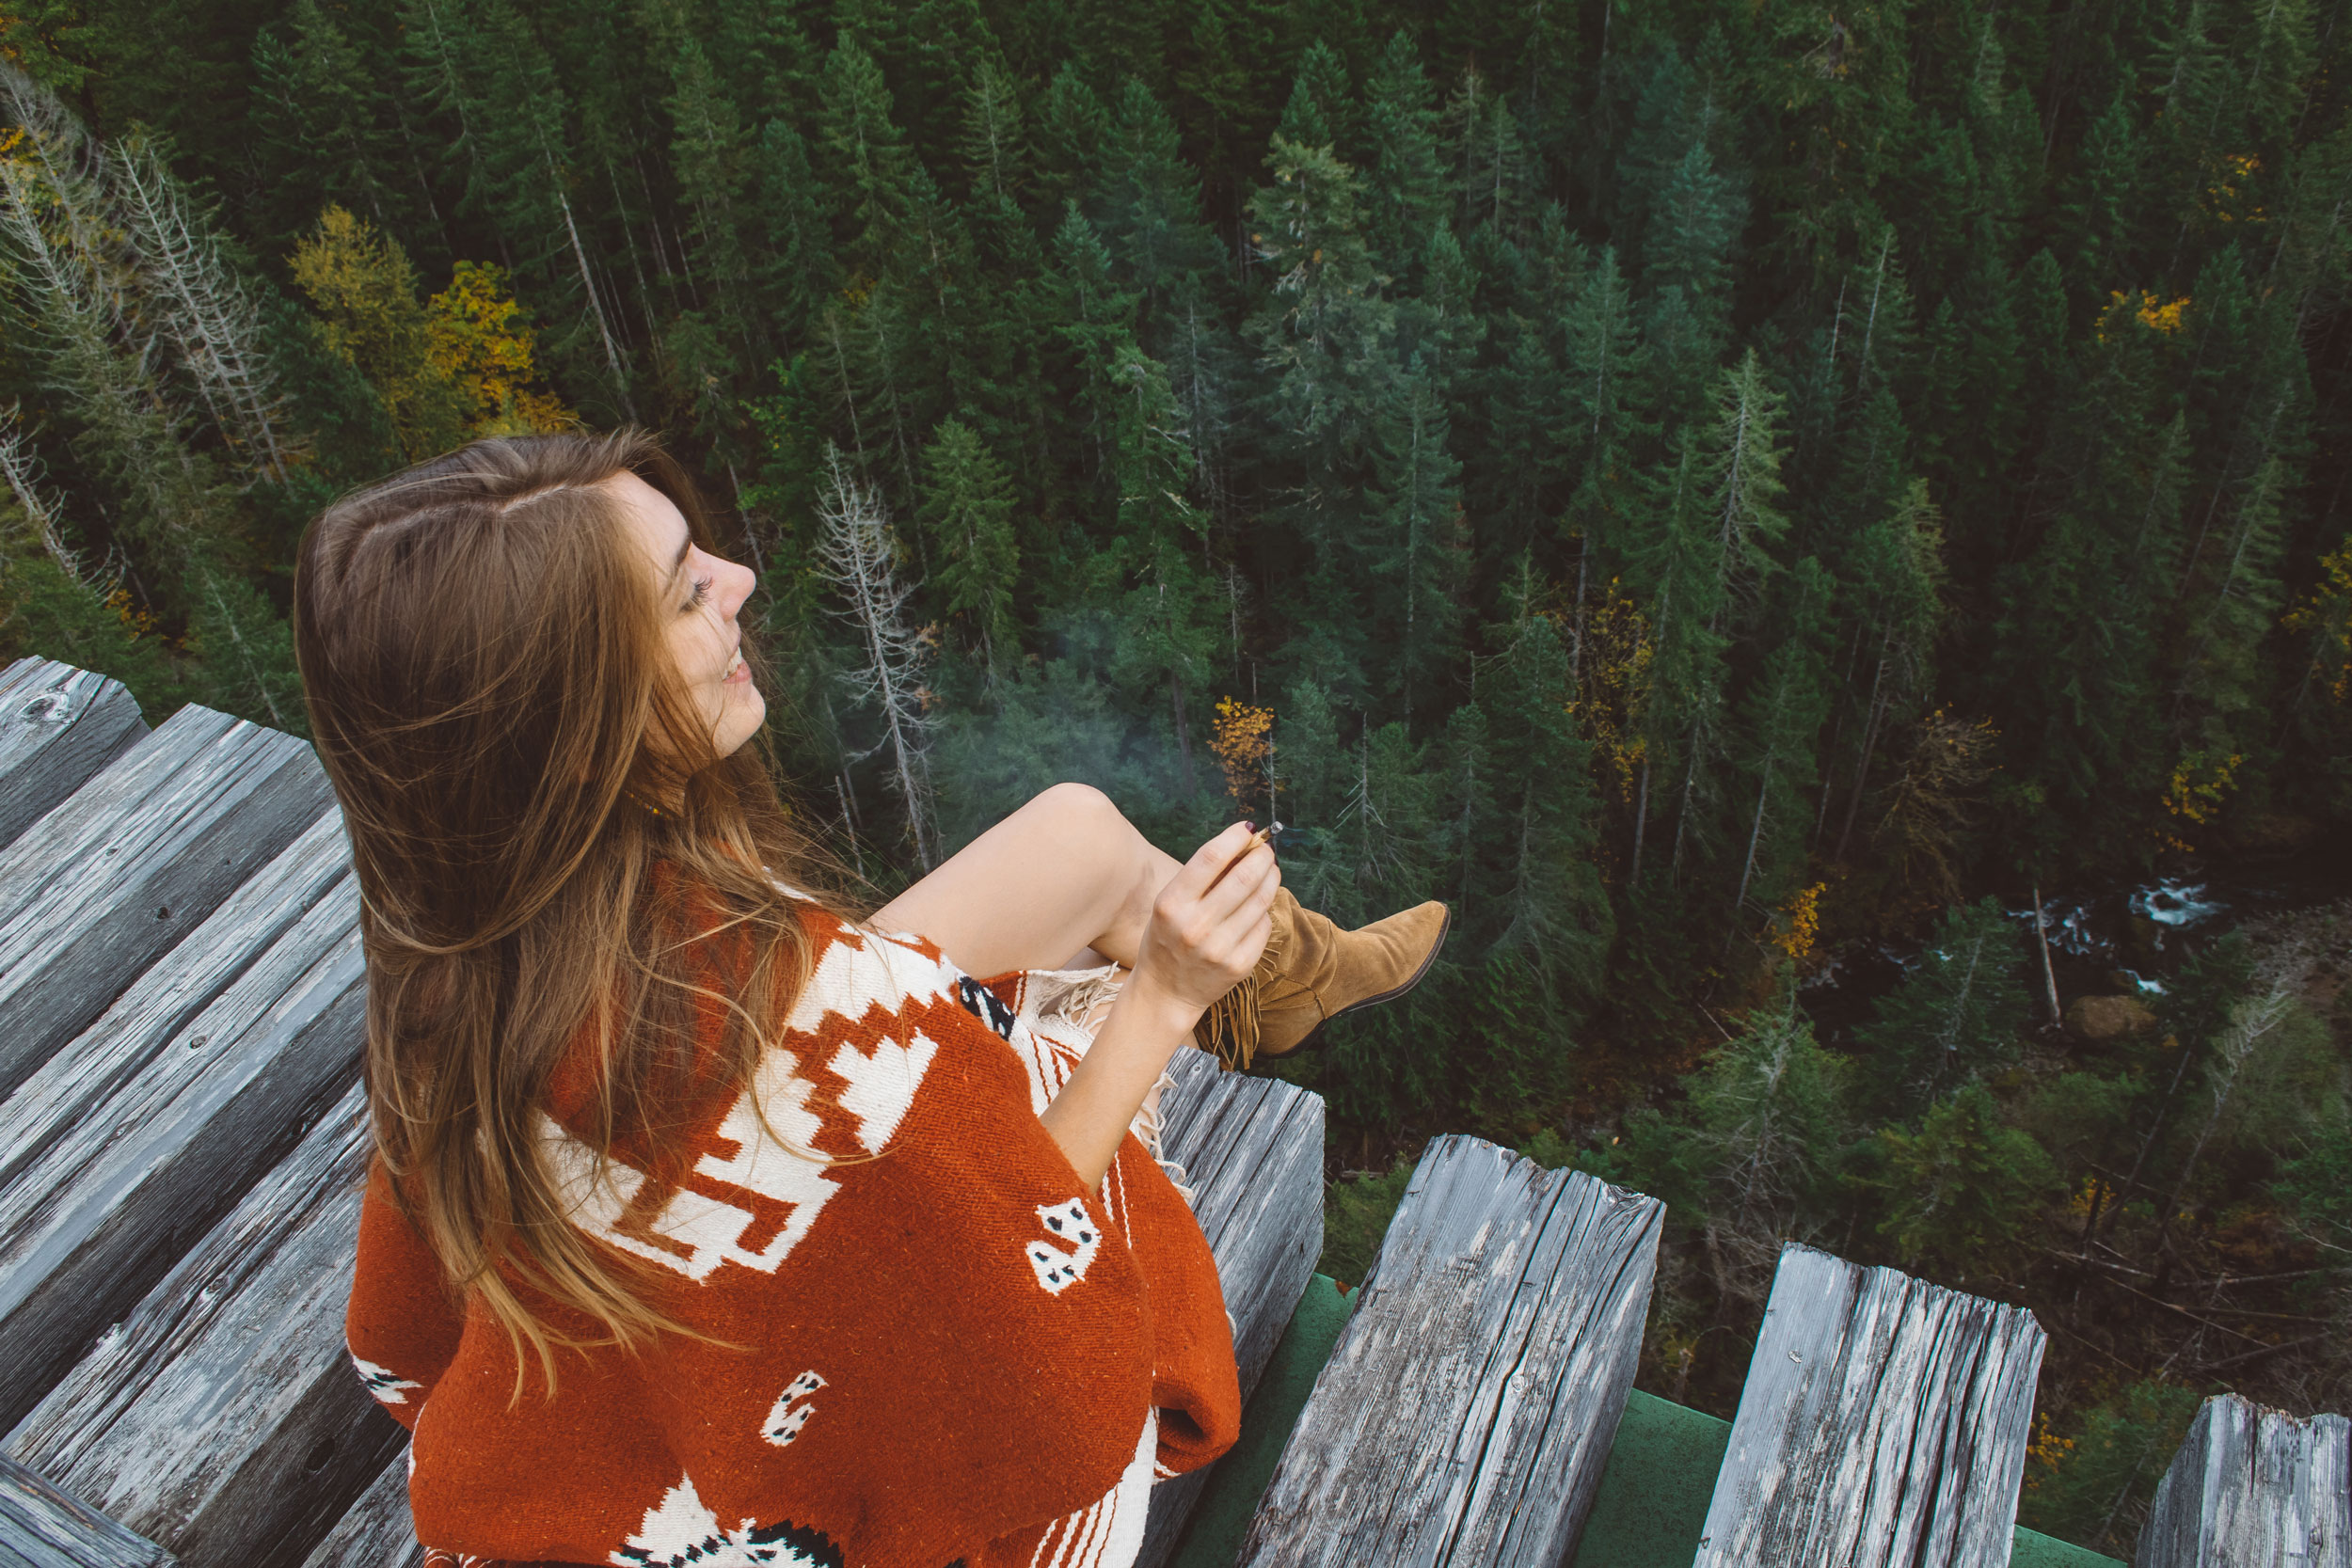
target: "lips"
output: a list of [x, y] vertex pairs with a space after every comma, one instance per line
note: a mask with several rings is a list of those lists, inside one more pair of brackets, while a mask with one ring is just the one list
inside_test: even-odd
[[749, 679], [749, 671], [739, 647], [736, 651], [722, 677], [722, 684], [735, 684]]

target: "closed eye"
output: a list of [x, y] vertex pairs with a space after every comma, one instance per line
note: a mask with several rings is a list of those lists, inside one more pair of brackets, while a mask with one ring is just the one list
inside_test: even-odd
[[712, 585], [712, 579], [707, 578], [698, 578], [694, 581], [688, 600], [680, 612], [690, 612], [702, 607], [707, 602]]

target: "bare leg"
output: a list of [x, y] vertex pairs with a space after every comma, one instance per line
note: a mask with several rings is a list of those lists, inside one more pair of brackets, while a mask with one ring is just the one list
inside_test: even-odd
[[874, 914], [870, 924], [882, 930], [911, 930], [931, 939], [964, 972], [984, 977], [1018, 969], [1061, 967], [1090, 953], [1132, 968], [1155, 895], [1181, 867], [1176, 860], [1150, 844], [1098, 789], [1065, 783], [1043, 791]]

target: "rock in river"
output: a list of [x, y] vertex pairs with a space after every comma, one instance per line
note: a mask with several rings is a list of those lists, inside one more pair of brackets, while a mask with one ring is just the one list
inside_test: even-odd
[[2083, 1040], [2099, 1043], [2153, 1033], [2157, 1022], [2154, 1014], [2143, 1004], [2128, 996], [2089, 995], [2078, 998], [2064, 1010], [2065, 1028]]

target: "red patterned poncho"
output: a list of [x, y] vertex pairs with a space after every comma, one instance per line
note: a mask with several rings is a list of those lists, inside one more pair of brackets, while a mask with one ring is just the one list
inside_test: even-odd
[[[813, 974], [751, 1087], [696, 1107], [691, 1134], [671, 1159], [623, 1147], [600, 1183], [588, 1149], [564, 1127], [585, 1107], [584, 1078], [560, 1074], [544, 1134], [577, 1224], [615, 1248], [660, 1266], [658, 1306], [719, 1344], [666, 1335], [650, 1352], [559, 1353], [558, 1394], [549, 1402], [535, 1372], [511, 1409], [516, 1367], [508, 1337], [485, 1308], [453, 1307], [437, 1262], [395, 1207], [379, 1168], [365, 1203], [347, 1341], [371, 1392], [413, 1433], [410, 1495], [419, 1539], [445, 1560], [601, 1562], [622, 1568], [1125, 1568], [1138, 1549], [1151, 1481], [1209, 1463], [1234, 1441], [1241, 1411], [1229, 1325], [1210, 1252], [1184, 1199], [1132, 1132], [1093, 1196], [1037, 1120], [1088, 1041], [1083, 1030], [1039, 1015], [1036, 977], [1016, 974], [984, 987], [960, 974], [927, 940], [866, 933], [810, 905]], [[751, 1095], [786, 1144], [823, 1151], [830, 1164], [800, 1157], [763, 1132]], [[534, 1302], [549, 1320], [587, 1334], [593, 1326]]]

